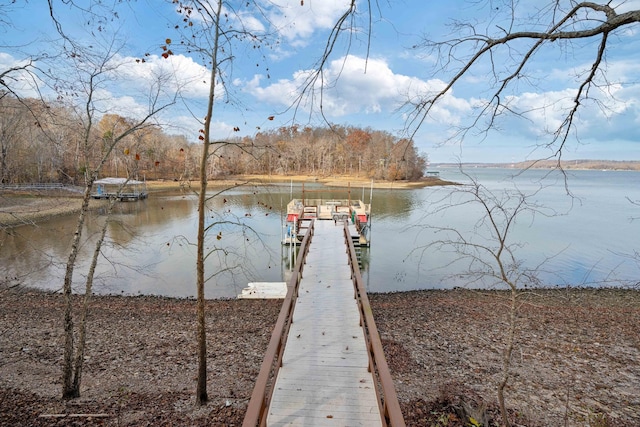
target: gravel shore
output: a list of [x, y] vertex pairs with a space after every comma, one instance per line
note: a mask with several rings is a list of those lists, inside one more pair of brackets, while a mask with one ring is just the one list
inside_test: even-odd
[[[194, 405], [196, 367], [194, 301], [153, 297], [100, 296], [93, 299], [89, 323], [87, 356], [80, 399], [61, 401], [62, 317], [62, 296], [23, 289], [0, 289], [0, 426], [21, 426], [106, 425], [113, 426], [209, 426], [240, 425], [281, 304], [279, 300], [213, 300], [207, 302], [209, 404], [199, 408]], [[567, 289], [530, 292], [520, 297], [518, 341], [512, 362], [512, 377], [505, 395], [515, 425], [538, 426], [640, 426], [640, 293], [633, 290], [605, 290]], [[495, 386], [502, 370], [501, 359], [507, 320], [507, 305], [505, 293], [458, 290], [445, 291], [435, 290], [369, 296], [406, 421], [409, 426], [463, 426], [461, 407], [483, 409], [490, 426], [498, 422]], [[42, 417], [57, 414], [100, 414], [93, 417]]]

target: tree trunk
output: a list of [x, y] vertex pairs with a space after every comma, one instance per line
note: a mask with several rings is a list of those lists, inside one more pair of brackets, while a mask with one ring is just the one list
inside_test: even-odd
[[509, 327], [507, 345], [503, 354], [503, 376], [498, 386], [498, 400], [503, 421], [503, 426], [507, 427], [511, 427], [506, 407], [504, 395], [504, 391], [510, 376], [510, 365], [514, 344], [516, 332], [516, 312], [517, 308], [516, 303], [517, 293], [517, 289], [512, 288], [511, 293]]
[[79, 398], [79, 389], [74, 386], [73, 380], [74, 331], [72, 301], [72, 281], [75, 263], [77, 258], [82, 231], [89, 204], [94, 177], [90, 177], [86, 185], [82, 205], [72, 243], [71, 249], [67, 263], [63, 286], [63, 292], [65, 304], [64, 319], [64, 328], [65, 340], [63, 360], [63, 374], [62, 378], [63, 390], [63, 399]]
[[95, 270], [104, 240], [112, 211], [118, 198], [114, 198], [109, 201], [109, 205], [105, 222], [102, 227], [98, 241], [96, 242], [91, 264], [86, 280], [85, 291], [78, 337], [78, 345], [76, 353], [73, 379], [72, 386], [79, 398], [85, 350], [86, 338], [86, 327], [89, 308], [89, 304], [92, 294], [93, 279], [95, 274]]
[[207, 161], [209, 149], [208, 139], [205, 136], [200, 168], [200, 190], [198, 204], [197, 263], [196, 261], [197, 279], [197, 331], [198, 353], [198, 374], [196, 396], [197, 405], [203, 405], [208, 401], [207, 388], [206, 337], [205, 309], [204, 282], [204, 258], [205, 220], [207, 179]]
[[9, 183], [8, 176], [8, 172], [6, 161], [7, 153], [7, 149], [4, 144], [2, 144], [0, 152], [0, 183]]
[[215, 25], [214, 44], [211, 56], [212, 62], [210, 88], [208, 100], [207, 114], [205, 118], [203, 149], [200, 165], [200, 189], [198, 205], [197, 260], [196, 264], [197, 282], [197, 323], [198, 359], [199, 357], [196, 397], [197, 405], [203, 405], [208, 401], [207, 388], [206, 338], [205, 305], [204, 289], [205, 279], [204, 254], [205, 232], [205, 221], [207, 178], [207, 164], [209, 156], [209, 146], [211, 142], [211, 125], [215, 95], [215, 86], [217, 71], [217, 53], [221, 34], [219, 24], [221, 14], [222, 2], [218, 2]]

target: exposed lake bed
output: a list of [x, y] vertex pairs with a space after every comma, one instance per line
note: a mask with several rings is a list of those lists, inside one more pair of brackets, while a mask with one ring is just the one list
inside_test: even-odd
[[[63, 337], [63, 298], [60, 294], [5, 289], [0, 292], [0, 376], [1, 392], [0, 425], [87, 425], [240, 425], [281, 303], [276, 300], [211, 300], [207, 302], [209, 387], [210, 404], [200, 409], [193, 404], [197, 366], [195, 334], [195, 300], [143, 296], [137, 297], [98, 296], [92, 301], [85, 369], [80, 400], [62, 401], [60, 380]], [[532, 291], [522, 296], [518, 335], [511, 380], [506, 392], [507, 406], [519, 425], [532, 426], [583, 425], [638, 426], [640, 415], [640, 292], [628, 290], [569, 289], [550, 291]], [[507, 296], [500, 292], [482, 292], [457, 289], [370, 295], [372, 307], [407, 425], [412, 426], [434, 425], [445, 417], [451, 427], [464, 425], [454, 410], [463, 403], [478, 405], [485, 401], [490, 417], [497, 419], [495, 386], [501, 370], [500, 352], [504, 346]], [[44, 414], [106, 414], [107, 418], [39, 418]], [[607, 420], [608, 424], [595, 424], [599, 420]]]

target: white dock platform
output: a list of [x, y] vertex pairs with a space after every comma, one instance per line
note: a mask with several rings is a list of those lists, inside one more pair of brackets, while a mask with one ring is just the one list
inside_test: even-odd
[[283, 357], [283, 363], [277, 377], [268, 412], [267, 426], [378, 426], [382, 425], [373, 376], [368, 370], [369, 361], [352, 280], [347, 256], [342, 224], [335, 225], [333, 221], [315, 221], [314, 236], [309, 249], [293, 317]]

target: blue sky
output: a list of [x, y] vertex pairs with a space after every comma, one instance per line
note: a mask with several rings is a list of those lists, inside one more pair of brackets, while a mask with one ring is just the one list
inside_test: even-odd
[[[374, 11], [371, 39], [368, 47], [366, 3], [359, 0], [356, 26], [347, 51], [347, 38], [342, 36], [326, 68], [326, 81], [331, 82], [322, 95], [325, 118], [336, 124], [367, 127], [403, 136], [408, 110], [401, 108], [407, 97], [441, 88], [451, 75], [449, 71], [439, 69], [433, 52], [413, 48], [425, 34], [436, 41], [450, 38], [452, 20], [471, 20], [493, 30], [504, 23], [498, 20], [487, 23], [489, 12], [473, 2], [458, 0], [426, 2], [422, 0], [394, 0], [379, 2]], [[221, 96], [214, 109], [215, 138], [252, 135], [259, 131], [297, 123], [301, 125], [323, 125], [316, 106], [309, 112], [310, 101], [302, 104], [294, 118], [291, 106], [302, 80], [314, 66], [326, 43], [330, 29], [350, 0], [263, 0], [263, 16], [250, 9], [244, 12], [245, 25], [270, 32], [278, 42], [258, 49], [246, 45], [236, 45], [233, 66], [226, 68], [227, 93], [235, 102], [229, 103]], [[576, 76], [589, 69], [597, 46], [592, 42], [581, 42], [580, 49], [572, 50], [559, 43], [538, 56], [527, 72], [536, 79], [522, 79], [509, 98], [510, 105], [527, 112], [526, 119], [502, 116], [496, 130], [484, 136], [471, 132], [462, 140], [447, 141], [454, 127], [470, 122], [474, 107], [489, 95], [487, 62], [481, 63], [446, 96], [414, 136], [415, 144], [435, 162], [509, 162], [548, 156], [550, 151], [539, 147], [550, 141], [549, 131], [559, 124], [561, 106], [566, 104], [577, 88]], [[181, 101], [158, 118], [170, 133], [182, 133], [196, 143], [200, 126], [193, 116], [204, 117], [208, 90], [209, 72], [197, 57], [173, 45], [174, 56], [162, 59], [160, 47], [168, 37], [176, 44], [178, 38], [173, 28], [180, 20], [170, 2], [158, 0], [135, 0], [119, 6], [117, 20], [105, 24], [105, 35], [117, 29], [117, 37], [123, 44], [116, 59], [126, 64], [117, 80], [104, 87], [102, 95], [108, 111], [128, 116], [143, 114], [147, 106], [146, 92], [151, 76], [161, 71], [171, 71], [175, 76], [174, 86], [181, 87]], [[607, 53], [606, 73], [608, 84], [606, 90], [590, 92], [596, 102], [584, 104], [577, 120], [579, 141], [572, 137], [564, 154], [567, 159], [591, 158], [640, 161], [640, 27], [636, 25], [612, 36], [611, 48]], [[0, 26], [0, 71], [23, 61], [31, 55], [52, 50], [51, 40], [56, 38], [44, 1], [20, 1], [6, 10], [7, 22]], [[58, 12], [65, 28], [81, 38], [89, 40], [80, 24], [84, 18], [57, 0]], [[541, 3], [534, 0], [524, 0], [519, 3], [518, 16], [529, 17]], [[621, 11], [640, 8], [640, 0], [616, 1]], [[500, 67], [507, 62], [508, 57], [497, 55], [494, 62]], [[527, 28], [528, 18], [519, 21], [522, 29]], [[143, 64], [134, 62], [148, 53]], [[25, 86], [22, 93], [29, 94], [29, 88]]]

